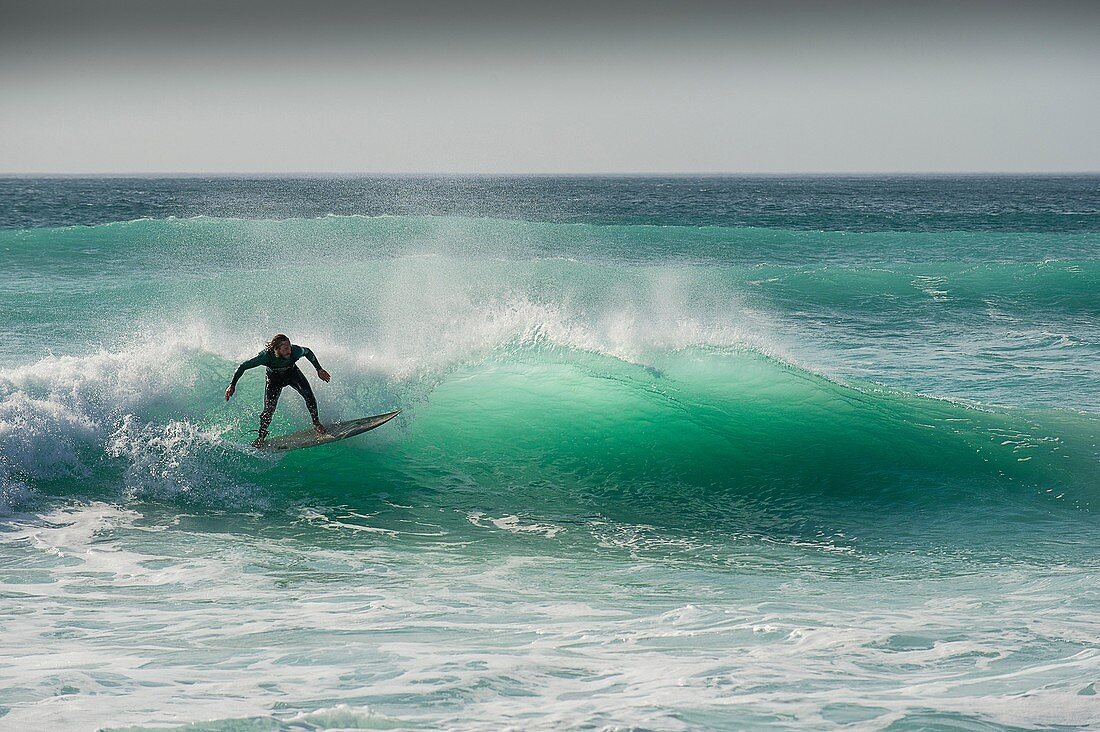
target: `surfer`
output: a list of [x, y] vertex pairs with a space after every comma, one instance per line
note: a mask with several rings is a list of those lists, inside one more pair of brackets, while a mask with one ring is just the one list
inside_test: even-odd
[[225, 393], [226, 402], [235, 393], [235, 385], [246, 370], [262, 365], [266, 367], [266, 381], [263, 410], [260, 417], [259, 437], [252, 443], [255, 448], [263, 445], [282, 389], [286, 386], [292, 387], [304, 398], [316, 431], [320, 434], [327, 434], [327, 430], [319, 421], [317, 403], [309, 382], [294, 362], [304, 357], [315, 367], [318, 377], [325, 382], [330, 382], [331, 375], [322, 368], [312, 351], [308, 348], [292, 344], [287, 336], [281, 333], [275, 335], [257, 356], [242, 363], [238, 366]]

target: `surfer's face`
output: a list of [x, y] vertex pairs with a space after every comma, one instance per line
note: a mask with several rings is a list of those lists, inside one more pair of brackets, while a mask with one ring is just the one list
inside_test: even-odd
[[286, 360], [291, 354], [291, 344], [287, 341], [282, 341], [275, 349], [275, 355]]

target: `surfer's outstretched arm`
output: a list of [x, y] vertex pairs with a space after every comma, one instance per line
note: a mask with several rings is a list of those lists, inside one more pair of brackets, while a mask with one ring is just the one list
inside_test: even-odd
[[318, 360], [310, 348], [302, 347], [302, 356], [306, 358], [315, 368], [319, 378], [326, 382], [330, 382], [331, 376], [326, 370], [321, 367]]
[[260, 365], [264, 362], [264, 354], [262, 353], [240, 364], [237, 368], [232, 379], [231, 383], [228, 387], [225, 393], [225, 400], [228, 401], [235, 391], [235, 386], [243, 373], [247, 370]]

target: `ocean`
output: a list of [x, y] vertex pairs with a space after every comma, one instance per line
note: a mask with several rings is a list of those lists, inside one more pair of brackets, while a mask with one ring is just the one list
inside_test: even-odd
[[[379, 177], [0, 178], [0, 726], [6, 729], [389, 730], [1051, 730], [1100, 729], [1100, 178], [1084, 176]], [[340, 443], [278, 455], [250, 450], [262, 404], [263, 369], [245, 372], [231, 401], [223, 396], [234, 369], [279, 331], [312, 350], [333, 379], [323, 384], [303, 360], [326, 422], [403, 409], [389, 425]], [[309, 426], [303, 399], [284, 390], [271, 434]]]

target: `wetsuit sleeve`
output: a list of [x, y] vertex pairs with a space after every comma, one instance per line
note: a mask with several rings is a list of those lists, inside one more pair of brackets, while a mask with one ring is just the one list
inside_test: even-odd
[[313, 352], [308, 348], [302, 346], [302, 356], [306, 358], [317, 370], [321, 370], [322, 368], [319, 363]]
[[238, 366], [234, 374], [230, 385], [234, 387], [243, 373], [247, 370], [255, 367], [264, 364], [265, 360], [265, 353], [260, 353], [257, 356], [242, 363]]

